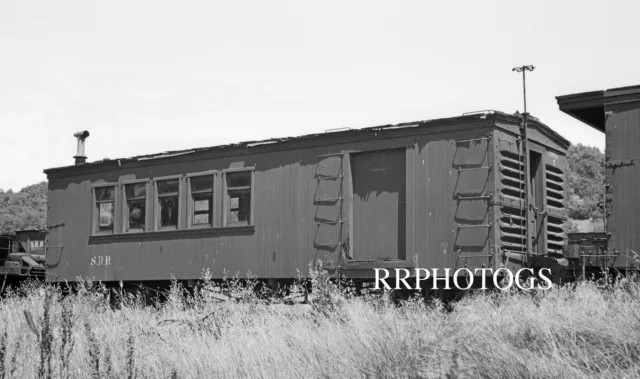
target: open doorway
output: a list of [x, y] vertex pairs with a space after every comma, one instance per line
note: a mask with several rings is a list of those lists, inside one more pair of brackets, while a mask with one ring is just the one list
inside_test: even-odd
[[405, 259], [406, 253], [406, 149], [401, 149], [387, 150], [352, 154], [350, 159], [352, 176], [353, 192], [353, 234], [352, 238], [354, 259], [359, 260], [394, 259]]
[[542, 154], [535, 151], [529, 150], [529, 188], [531, 199], [531, 203], [540, 214], [533, 212], [530, 219], [531, 223], [530, 227], [533, 253], [540, 254], [545, 254], [544, 231], [544, 219], [541, 215], [544, 209], [544, 175], [542, 161]]

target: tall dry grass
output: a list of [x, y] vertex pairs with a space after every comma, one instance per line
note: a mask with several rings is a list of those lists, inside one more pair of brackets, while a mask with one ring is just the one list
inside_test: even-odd
[[311, 307], [268, 305], [237, 284], [231, 285], [235, 301], [219, 301], [219, 287], [206, 280], [192, 297], [184, 297], [179, 286], [174, 286], [167, 301], [156, 307], [144, 307], [137, 299], [127, 299], [120, 310], [112, 310], [106, 305], [99, 289], [86, 285], [76, 294], [64, 298], [52, 287], [32, 286], [10, 294], [0, 302], [0, 377], [31, 378], [41, 377], [86, 378], [468, 378], [640, 378], [640, 285], [626, 281], [605, 290], [588, 283], [538, 294], [486, 293], [464, 298], [449, 313], [438, 303], [427, 305], [414, 299], [397, 308], [384, 297], [369, 296], [354, 298], [340, 294], [329, 284], [313, 298]]

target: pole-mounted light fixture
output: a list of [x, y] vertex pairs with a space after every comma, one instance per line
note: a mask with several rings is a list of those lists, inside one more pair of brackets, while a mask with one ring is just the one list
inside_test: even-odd
[[522, 72], [523, 82], [524, 107], [524, 111], [525, 115], [527, 113], [526, 92], [526, 77], [525, 75], [526, 71], [532, 71], [536, 68], [532, 65], [525, 65], [517, 67], [516, 67], [511, 70], [517, 72]]
[[526, 97], [526, 71], [532, 71], [536, 68], [531, 65], [524, 65], [511, 69], [515, 72], [522, 72], [524, 109], [523, 120], [521, 127], [521, 137], [523, 141], [524, 157], [524, 168], [525, 210], [525, 219], [526, 225], [525, 229], [526, 247], [526, 252], [527, 256], [531, 254], [533, 249], [530, 230], [531, 226], [531, 210], [532, 206], [531, 202], [530, 175], [530, 162], [527, 129], [527, 121], [528, 115]]

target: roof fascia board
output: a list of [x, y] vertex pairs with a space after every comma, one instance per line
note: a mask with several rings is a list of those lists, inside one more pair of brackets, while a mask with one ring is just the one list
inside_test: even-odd
[[597, 107], [604, 105], [605, 91], [593, 91], [589, 92], [567, 95], [561, 96], [557, 96], [556, 99], [561, 111], [565, 112], [567, 110], [581, 109]]
[[[567, 150], [571, 143], [566, 139], [545, 124], [538, 120], [528, 119], [528, 126], [533, 126], [543, 135]], [[505, 117], [501, 115], [497, 115], [497, 119], [502, 122], [511, 124], [512, 125], [520, 125], [523, 119], [519, 116], [509, 117]], [[495, 123], [497, 127], [505, 131], [510, 131], [502, 127], [499, 123]]]
[[417, 127], [395, 128], [384, 129], [384, 127], [379, 127], [353, 130], [344, 132], [320, 134], [307, 138], [296, 138], [275, 144], [268, 144], [251, 147], [233, 145], [196, 149], [193, 153], [160, 158], [139, 160], [135, 158], [116, 159], [85, 164], [46, 169], [44, 173], [50, 178], [68, 177], [122, 169], [138, 168], [168, 163], [180, 163], [197, 160], [235, 157], [273, 152], [346, 144], [354, 142], [373, 141], [382, 138], [399, 138], [411, 135], [420, 135], [460, 131], [492, 126], [495, 124], [490, 118], [470, 117], [454, 118], [411, 123], [404, 125], [418, 125]]
[[640, 86], [634, 86], [632, 87], [625, 87], [612, 89], [605, 92], [605, 106], [615, 105], [625, 103], [640, 102]]
[[591, 109], [598, 113], [602, 112], [604, 118], [605, 95], [605, 91], [602, 90], [561, 96], [556, 97], [557, 103], [561, 111], [577, 120], [590, 126], [604, 133], [604, 126], [603, 122], [600, 118], [594, 119], [588, 118], [580, 112]]

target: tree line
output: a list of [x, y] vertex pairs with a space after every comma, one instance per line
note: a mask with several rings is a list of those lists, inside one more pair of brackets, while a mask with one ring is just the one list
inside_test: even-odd
[[0, 234], [9, 233], [24, 229], [37, 229], [46, 227], [47, 197], [47, 182], [43, 181], [26, 187], [17, 192], [13, 192], [12, 190], [4, 191], [0, 188]]

